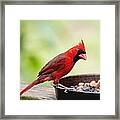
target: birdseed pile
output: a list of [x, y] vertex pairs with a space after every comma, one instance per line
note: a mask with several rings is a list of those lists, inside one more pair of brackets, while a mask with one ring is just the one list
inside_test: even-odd
[[97, 81], [99, 82], [97, 82], [93, 80], [94, 81], [92, 81], [89, 83], [84, 83], [80, 82], [78, 85], [67, 87], [63, 85], [59, 84], [58, 84], [57, 88], [64, 89], [65, 91], [63, 92], [72, 91], [78, 92], [91, 93], [100, 93], [100, 80]]

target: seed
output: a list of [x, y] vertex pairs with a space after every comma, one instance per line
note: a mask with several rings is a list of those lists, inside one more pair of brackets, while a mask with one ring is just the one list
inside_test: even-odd
[[91, 81], [90, 84], [90, 86], [94, 86], [95, 87], [96, 86], [96, 82], [95, 81]]
[[98, 89], [100, 89], [100, 82], [101, 81], [97, 82], [95, 87]]
[[97, 92], [100, 92], [100, 89], [96, 89]]
[[78, 90], [82, 88], [84, 86], [78, 86], [76, 89]]
[[80, 83], [77, 85], [82, 86], [84, 85], [84, 83]]
[[88, 83], [86, 83], [83, 85], [88, 87], [90, 84]]

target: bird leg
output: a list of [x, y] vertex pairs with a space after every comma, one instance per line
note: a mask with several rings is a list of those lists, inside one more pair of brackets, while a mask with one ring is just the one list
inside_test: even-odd
[[[57, 81], [57, 84], [55, 84], [57, 88], [59, 88], [66, 89], [67, 87], [61, 84]], [[56, 82], [56, 81], [55, 80], [55, 82]]]
[[59, 79], [54, 79], [53, 85], [54, 84], [56, 85], [59, 84]]
[[56, 85], [57, 89], [59, 87], [58, 83], [59, 85], [59, 79], [57, 77], [55, 80], [54, 78], [53, 84], [54, 88]]
[[59, 79], [55, 79], [53, 83], [53, 86], [56, 86], [56, 88], [67, 89], [67, 87], [59, 83]]

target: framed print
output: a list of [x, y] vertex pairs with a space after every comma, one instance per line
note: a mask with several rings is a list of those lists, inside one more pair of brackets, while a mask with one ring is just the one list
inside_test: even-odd
[[119, 87], [119, 35], [119, 1], [13, 1], [2, 1], [1, 6], [2, 10], [1, 15], [1, 77], [1, 119], [7, 119], [67, 119], [119, 119], [119, 95], [118, 91]]

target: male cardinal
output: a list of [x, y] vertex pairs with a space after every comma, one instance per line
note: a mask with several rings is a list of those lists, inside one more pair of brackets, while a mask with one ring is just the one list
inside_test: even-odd
[[44, 66], [39, 73], [37, 77], [39, 77], [24, 89], [20, 92], [20, 96], [21, 95], [35, 85], [42, 83], [46, 81], [54, 80], [53, 84], [58, 84], [61, 77], [62, 77], [69, 73], [77, 61], [80, 59], [86, 60], [87, 56], [86, 58], [86, 52], [85, 47], [83, 41], [82, 39], [81, 42], [77, 45], [71, 48], [65, 52], [60, 54], [55, 57]]

